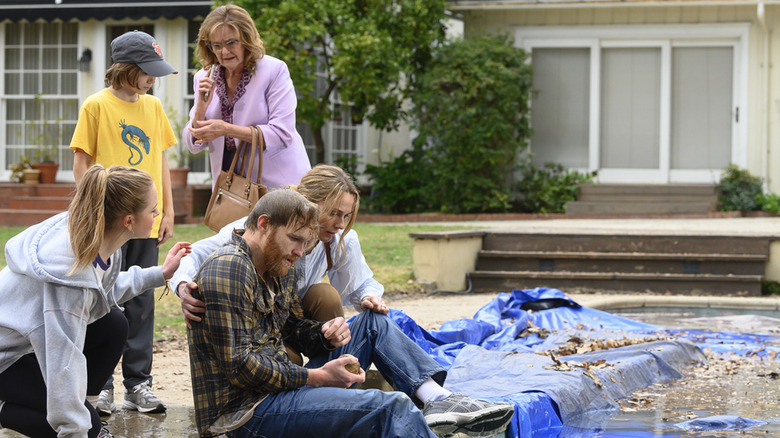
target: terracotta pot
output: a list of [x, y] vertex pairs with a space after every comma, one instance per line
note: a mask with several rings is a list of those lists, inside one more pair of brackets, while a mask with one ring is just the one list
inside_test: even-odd
[[41, 173], [40, 170], [34, 169], [24, 169], [23, 172], [22, 182], [25, 184], [38, 184]]
[[172, 188], [182, 188], [187, 186], [187, 179], [190, 168], [169, 168], [170, 175]]
[[40, 183], [47, 184], [51, 184], [56, 182], [56, 175], [59, 167], [59, 163], [49, 162], [40, 162], [32, 164], [34, 168], [40, 170]]

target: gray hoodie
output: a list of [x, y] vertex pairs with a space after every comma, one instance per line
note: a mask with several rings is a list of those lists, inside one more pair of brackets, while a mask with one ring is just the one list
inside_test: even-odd
[[86, 437], [91, 425], [89, 412], [85, 406], [87, 382], [86, 360], [82, 352], [84, 344], [87, 325], [106, 315], [112, 305], [117, 305], [148, 289], [165, 285], [161, 267], [142, 268], [134, 267], [120, 273], [122, 255], [120, 249], [111, 256], [109, 267], [100, 284], [95, 269], [91, 266], [68, 276], [76, 259], [71, 248], [67, 226], [69, 217], [67, 211], [31, 227], [9, 240], [5, 247], [7, 265], [0, 273], [0, 372], [4, 371], [22, 356], [34, 352], [39, 363], [47, 389], [47, 420], [60, 437]]

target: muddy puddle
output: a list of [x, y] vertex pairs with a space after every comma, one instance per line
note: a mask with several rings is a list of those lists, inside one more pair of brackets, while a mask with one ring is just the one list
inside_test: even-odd
[[[194, 408], [187, 406], [168, 406], [167, 412], [163, 414], [142, 414], [135, 411], [119, 410], [107, 419], [107, 427], [112, 434], [118, 437], [133, 438], [197, 438], [198, 436], [195, 426]], [[0, 438], [18, 438], [24, 435], [6, 430], [0, 430]]]
[[[652, 385], [635, 392], [623, 405], [621, 411], [606, 422], [578, 436], [607, 437], [750, 437], [780, 437], [780, 358], [752, 356], [748, 357], [714, 353], [704, 349], [710, 364], [688, 368], [683, 371], [684, 377], [670, 382]], [[765, 346], [780, 346], [780, 320], [775, 312], [756, 312], [744, 313], [710, 309], [680, 309], [672, 312], [659, 309], [646, 309], [642, 312], [625, 312], [615, 313], [625, 317], [675, 329], [694, 329], [768, 334]], [[682, 429], [676, 426], [686, 421], [720, 415], [737, 416], [767, 423], [743, 429], [713, 430]]]

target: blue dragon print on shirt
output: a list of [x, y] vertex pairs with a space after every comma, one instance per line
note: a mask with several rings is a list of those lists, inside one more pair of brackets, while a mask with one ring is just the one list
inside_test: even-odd
[[[142, 144], [147, 155], [150, 151], [150, 140], [143, 130], [133, 125], [127, 125], [124, 120], [120, 120], [119, 126], [123, 128], [121, 136], [123, 142], [129, 146], [130, 157], [127, 162], [132, 166], [138, 165], [143, 159], [143, 154], [141, 150], [133, 140], [137, 140], [137, 142]], [[136, 150], [138, 154], [137, 162], [133, 160]]]

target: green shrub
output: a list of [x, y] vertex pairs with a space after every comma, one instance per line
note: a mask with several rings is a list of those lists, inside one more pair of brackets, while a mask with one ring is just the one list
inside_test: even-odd
[[426, 198], [431, 209], [450, 213], [469, 212], [506, 211], [510, 208], [511, 174], [515, 167], [518, 154], [525, 146], [530, 133], [527, 104], [531, 85], [531, 67], [526, 64], [526, 52], [513, 46], [505, 36], [480, 36], [464, 40], [455, 40], [435, 49], [427, 70], [417, 78], [412, 95], [412, 123], [418, 134], [413, 147], [418, 151], [413, 158], [430, 166], [411, 176], [417, 186], [427, 189]]
[[423, 160], [423, 153], [419, 150], [411, 149], [405, 151], [395, 159], [380, 166], [366, 165], [365, 174], [369, 175], [373, 181], [370, 198], [366, 203], [368, 210], [379, 213], [408, 213], [424, 211], [428, 209], [428, 204], [426, 200], [426, 178], [428, 166]]
[[765, 280], [760, 281], [762, 285], [761, 289], [762, 291], [762, 295], [780, 295], [780, 283], [775, 281]]
[[597, 172], [582, 173], [564, 168], [562, 164], [552, 163], [547, 163], [539, 169], [529, 162], [520, 167], [522, 179], [516, 184], [516, 189], [520, 196], [516, 204], [520, 211], [534, 213], [565, 213], [565, 203], [576, 200], [579, 192], [579, 183], [591, 183]]
[[757, 177], [752, 175], [746, 170], [741, 169], [733, 163], [725, 168], [720, 180], [719, 187], [721, 191], [719, 202], [719, 207], [720, 211], [751, 211], [760, 210], [763, 195], [762, 190], [763, 178]]
[[768, 193], [761, 196], [760, 202], [761, 210], [772, 213], [780, 213], [780, 196], [776, 194], [772, 193]]

